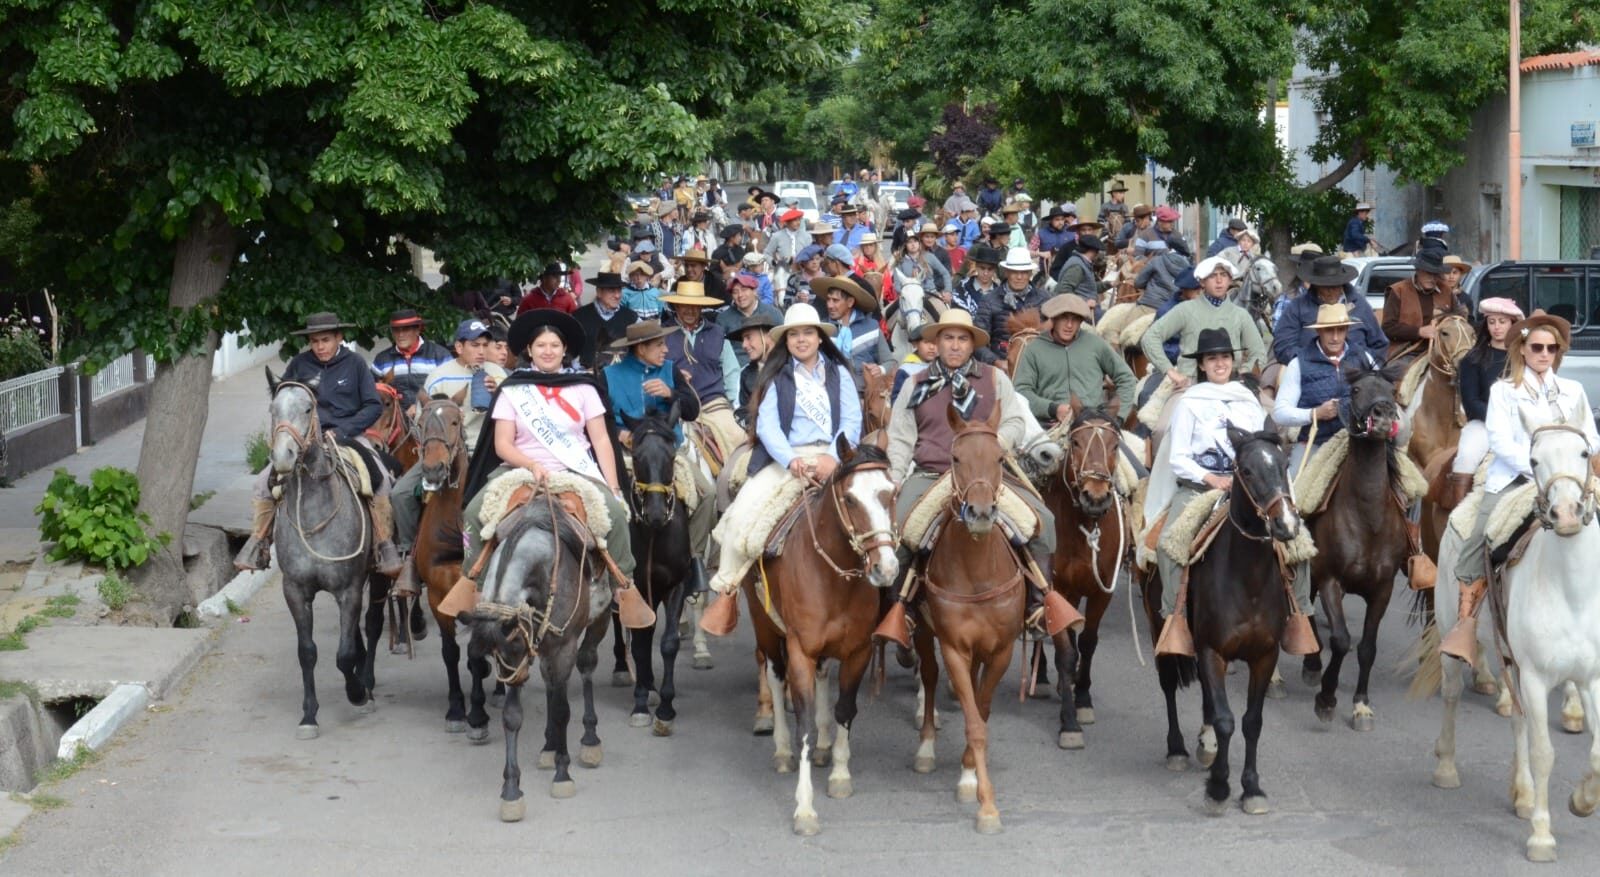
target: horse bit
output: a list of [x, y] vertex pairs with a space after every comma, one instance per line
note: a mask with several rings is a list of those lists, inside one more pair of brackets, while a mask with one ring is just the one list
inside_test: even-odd
[[[1536, 473], [1534, 479], [1536, 490], [1535, 505], [1541, 528], [1550, 529], [1555, 525], [1551, 514], [1552, 506], [1548, 496], [1551, 487], [1565, 481], [1573, 482], [1580, 489], [1581, 505], [1581, 523], [1587, 527], [1596, 517], [1596, 498], [1591, 479], [1581, 479], [1573, 475], [1560, 473], [1541, 484]], [[1587, 444], [1588, 437], [1581, 429], [1566, 423], [1552, 423], [1535, 429], [1530, 436], [1530, 444], [1542, 434], [1549, 432], [1568, 432], [1582, 437]]]

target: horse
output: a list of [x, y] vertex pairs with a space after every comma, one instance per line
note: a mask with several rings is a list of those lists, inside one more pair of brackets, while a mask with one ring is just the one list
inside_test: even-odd
[[[406, 401], [393, 385], [394, 372], [390, 370], [375, 381], [383, 408], [379, 418], [364, 434], [375, 444], [398, 461], [401, 471], [407, 471], [419, 461], [420, 453], [415, 427], [406, 410]], [[422, 399], [419, 404], [425, 404], [426, 400]]]
[[1459, 440], [1462, 421], [1459, 382], [1459, 364], [1475, 343], [1475, 332], [1465, 316], [1449, 312], [1433, 321], [1435, 336], [1427, 341], [1425, 356], [1426, 364], [1418, 385], [1404, 411], [1413, 427], [1406, 450], [1419, 467], [1427, 467], [1431, 458], [1442, 449], [1455, 447]]
[[892, 409], [891, 394], [895, 372], [891, 369], [872, 369], [864, 371], [863, 408], [863, 421], [862, 432], [863, 436], [870, 436], [886, 429]]
[[926, 302], [927, 295], [923, 287], [916, 283], [898, 284], [894, 290], [896, 299], [893, 305], [894, 314], [889, 317], [891, 347], [897, 356], [912, 348], [911, 339], [917, 331], [927, 320]]
[[[1504, 570], [1501, 593], [1487, 596], [1478, 618], [1488, 619], [1491, 604], [1513, 664], [1507, 669], [1526, 715], [1513, 714], [1514, 754], [1511, 797], [1516, 816], [1532, 820], [1525, 853], [1531, 861], [1554, 861], [1557, 845], [1550, 829], [1549, 779], [1554, 759], [1547, 720], [1549, 692], [1556, 684], [1576, 684], [1591, 731], [1600, 727], [1600, 597], [1592, 586], [1594, 571], [1600, 564], [1600, 527], [1594, 521], [1597, 498], [1592, 487], [1586, 438], [1578, 428], [1564, 423], [1537, 426], [1524, 422], [1531, 436], [1531, 456], [1536, 494], [1534, 527], [1520, 562]], [[1455, 716], [1463, 684], [1459, 662], [1441, 657], [1437, 636], [1456, 622], [1457, 585], [1454, 568], [1460, 541], [1450, 537], [1443, 542], [1434, 624], [1424, 631], [1413, 651], [1423, 659], [1410, 690], [1414, 696], [1442, 688], [1444, 707], [1433, 785], [1450, 790], [1461, 786], [1455, 759]], [[1600, 801], [1600, 737], [1598, 733], [1590, 748], [1589, 769], [1569, 799], [1569, 809], [1579, 817], [1591, 815]]]
[[974, 827], [983, 834], [999, 833], [1002, 824], [988, 767], [988, 719], [993, 695], [1012, 658], [1013, 644], [1022, 633], [1025, 605], [1024, 564], [1012, 546], [998, 515], [1005, 452], [997, 435], [1001, 406], [996, 402], [986, 422], [967, 422], [952, 405], [945, 414], [952, 429], [949, 519], [922, 567], [921, 614], [926, 623], [917, 625], [914, 640], [925, 699], [914, 770], [925, 774], [934, 770], [935, 702], [939, 671], [935, 653], [935, 639], [965, 717], [966, 743], [957, 790], [958, 801], [980, 803]]
[[[821, 828], [814, 804], [810, 767], [832, 765], [827, 788], [828, 797], [843, 798], [852, 795], [849, 736], [857, 710], [857, 696], [872, 654], [872, 634], [880, 614], [880, 597], [899, 574], [891, 509], [895, 486], [888, 476], [887, 456], [877, 445], [864, 444], [852, 451], [841, 437], [837, 450], [841, 462], [827, 481], [806, 491], [800, 519], [782, 538], [782, 550], [774, 557], [759, 561], [760, 571], [743, 582], [759, 652], [766, 657], [767, 686], [775, 693], [787, 690], [800, 740], [799, 758], [796, 763], [787, 717], [777, 717], [773, 728], [775, 769], [781, 773], [798, 768], [792, 831], [801, 836], [815, 835]], [[822, 664], [827, 660], [837, 661], [838, 696], [828, 716], [830, 689]]]
[[598, 768], [604, 757], [594, 705], [592, 674], [598, 663], [598, 644], [605, 636], [614, 591], [592, 535], [546, 492], [535, 495], [514, 520], [501, 521], [499, 540], [487, 562], [481, 601], [457, 617], [470, 631], [469, 664], [473, 678], [469, 723], [474, 730], [487, 734], [484, 683], [493, 657], [497, 680], [508, 685], [502, 713], [506, 752], [499, 816], [503, 822], [521, 821], [526, 811], [517, 752], [523, 716], [520, 694], [534, 661], [538, 661], [546, 690], [546, 728], [538, 766], [555, 770], [549, 794], [555, 798], [571, 798], [577, 791], [570, 774], [567, 729], [571, 714], [567, 689], [574, 666], [582, 677], [584, 713], [579, 763]]
[[[1288, 460], [1280, 436], [1274, 431], [1249, 432], [1229, 426], [1228, 435], [1236, 460], [1227, 518], [1206, 553], [1190, 565], [1187, 610], [1198, 657], [1163, 656], [1156, 663], [1166, 701], [1168, 722], [1168, 769], [1185, 770], [1189, 761], [1176, 716], [1175, 691], [1198, 677], [1201, 684], [1205, 727], [1215, 736], [1214, 751], [1202, 745], [1200, 761], [1211, 768], [1204, 792], [1209, 812], [1218, 816], [1230, 798], [1228, 753], [1235, 723], [1225, 687], [1227, 662], [1245, 661], [1249, 674], [1246, 712], [1242, 721], [1247, 753], [1241, 778], [1241, 810], [1250, 815], [1267, 813], [1267, 798], [1260, 785], [1256, 759], [1264, 703], [1290, 611], [1274, 542], [1288, 543], [1297, 536], [1302, 525], [1291, 494], [1287, 473]], [[1154, 635], [1160, 631], [1161, 580], [1153, 571], [1145, 591], [1145, 608]]]
[[1048, 325], [1038, 308], [1029, 308], [1012, 314], [1007, 317], [1007, 330], [1009, 334], [1004, 369], [1008, 376], [1014, 375], [1023, 351], [1027, 345], [1048, 331]]
[[1061, 708], [1057, 746], [1063, 749], [1080, 749], [1085, 746], [1082, 725], [1095, 723], [1091, 693], [1091, 668], [1098, 641], [1098, 627], [1111, 602], [1126, 549], [1132, 543], [1130, 521], [1113, 484], [1121, 438], [1115, 401], [1107, 408], [1087, 408], [1075, 396], [1071, 399], [1072, 417], [1066, 433], [1066, 463], [1043, 487], [1042, 497], [1055, 517], [1058, 548], [1053, 557], [1052, 585], [1065, 599], [1082, 609], [1087, 619], [1081, 632], [1061, 631], [1054, 639]]
[[1353, 698], [1352, 729], [1370, 732], [1375, 726], [1375, 716], [1369, 703], [1368, 684], [1377, 649], [1377, 634], [1392, 594], [1394, 580], [1410, 553], [1405, 500], [1397, 493], [1394, 454], [1399, 453], [1391, 438], [1398, 428], [1400, 413], [1394, 398], [1393, 375], [1375, 367], [1347, 370], [1350, 389], [1349, 452], [1327, 494], [1324, 510], [1306, 510], [1306, 523], [1319, 550], [1310, 567], [1315, 597], [1323, 608], [1329, 634], [1323, 644], [1331, 652], [1326, 671], [1322, 671], [1321, 652], [1305, 656], [1302, 675], [1306, 685], [1321, 686], [1315, 700], [1315, 713], [1322, 722], [1333, 721], [1341, 664], [1351, 645], [1343, 608], [1346, 594], [1362, 597], [1367, 607], [1358, 652], [1359, 674]]
[[[302, 717], [295, 736], [303, 740], [319, 737], [318, 708], [314, 679], [317, 651], [313, 636], [313, 601], [318, 591], [331, 594], [339, 607], [340, 635], [336, 664], [345, 678], [346, 697], [361, 715], [373, 712], [374, 662], [383, 624], [382, 602], [390, 580], [371, 571], [369, 559], [374, 542], [371, 517], [356, 487], [359, 475], [347, 470], [330, 435], [323, 433], [317, 416], [315, 391], [303, 383], [278, 379], [268, 367], [266, 374], [271, 396], [270, 415], [273, 422], [270, 463], [282, 483], [282, 493], [272, 529], [285, 600], [295, 624], [304, 695]], [[367, 583], [366, 642], [362, 643], [362, 582]]]
[[[692, 554], [688, 529], [689, 511], [673, 487], [679, 414], [675, 403], [666, 415], [653, 415], [638, 419], [623, 414], [625, 427], [631, 432], [632, 473], [626, 477], [622, 488], [629, 499], [631, 537], [637, 564], [633, 577], [642, 597], [653, 610], [665, 605], [665, 612], [656, 613], [663, 625], [661, 633], [662, 679], [657, 692], [651, 651], [655, 635], [655, 627], [632, 630], [629, 638], [634, 664], [634, 706], [629, 718], [630, 727], [651, 727], [655, 736], [670, 736], [675, 718], [675, 664], [680, 646], [680, 621], [688, 594]], [[652, 717], [649, 700], [652, 693], [657, 693], [660, 701]]]

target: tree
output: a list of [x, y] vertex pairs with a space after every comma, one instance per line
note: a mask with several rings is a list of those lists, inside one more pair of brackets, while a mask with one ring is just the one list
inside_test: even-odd
[[995, 112], [991, 106], [978, 106], [969, 110], [959, 104], [953, 103], [945, 107], [938, 126], [928, 141], [927, 148], [935, 169], [943, 178], [952, 182], [965, 176], [970, 169], [987, 155], [1001, 133], [994, 121]]
[[[235, 0], [0, 0], [0, 208], [29, 211], [38, 239], [27, 263], [7, 266], [19, 287], [52, 290], [77, 319], [76, 349], [98, 363], [139, 347], [159, 361], [139, 467], [143, 502], [157, 530], [182, 535], [205, 417], [210, 362], [219, 332], [248, 328], [255, 337], [277, 340], [312, 311], [333, 310], [370, 328], [396, 305], [442, 306], [410, 273], [404, 240], [435, 248], [457, 284], [528, 275], [548, 256], [569, 252], [618, 216], [617, 195], [658, 174], [693, 167], [710, 144], [707, 122], [759, 77], [799, 77], [825, 61], [836, 32], [846, 31], [855, 7], [812, 0], [743, 0], [734, 16], [711, 0], [591, 3], [368, 0], [346, 3], [240, 3]], [[152, 566], [141, 587], [169, 620], [186, 598], [169, 553]], [[752, 45], [785, 47], [754, 67], [740, 57]]]

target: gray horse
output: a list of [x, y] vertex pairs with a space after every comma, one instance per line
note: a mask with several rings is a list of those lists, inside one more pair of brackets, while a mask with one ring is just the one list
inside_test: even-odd
[[[374, 660], [383, 623], [382, 604], [389, 580], [369, 571], [372, 540], [372, 520], [351, 479], [339, 465], [333, 440], [320, 431], [313, 389], [303, 384], [279, 379], [268, 369], [266, 373], [272, 396], [270, 411], [273, 423], [271, 465], [282, 489], [273, 535], [285, 599], [295, 623], [304, 691], [303, 714], [297, 733], [298, 739], [313, 739], [319, 735], [314, 677], [318, 651], [313, 639], [312, 601], [319, 590], [333, 594], [340, 612], [340, 642], [335, 663], [344, 676], [347, 698], [363, 715], [373, 710]], [[370, 595], [366, 616], [367, 643], [361, 641], [362, 581], [366, 581]]]
[[488, 741], [484, 681], [492, 658], [498, 679], [508, 685], [502, 713], [506, 752], [499, 818], [508, 822], [521, 821], [526, 811], [517, 756], [518, 736], [524, 718], [519, 696], [533, 662], [537, 659], [545, 683], [547, 716], [539, 767], [556, 771], [549, 794], [556, 798], [572, 797], [577, 789], [570, 775], [567, 730], [571, 712], [567, 688], [574, 665], [581, 675], [584, 704], [581, 764], [598, 768], [603, 756], [594, 703], [592, 676], [598, 662], [598, 647], [607, 630], [614, 589], [599, 552], [586, 542], [590, 535], [540, 493], [512, 520], [501, 523], [501, 540], [487, 563], [481, 603], [457, 617], [470, 628], [469, 667], [473, 676], [468, 738], [479, 743]]

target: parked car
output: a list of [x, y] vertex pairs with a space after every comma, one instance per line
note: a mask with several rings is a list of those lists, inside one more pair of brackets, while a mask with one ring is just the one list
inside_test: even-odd
[[1365, 297], [1381, 320], [1385, 294], [1390, 285], [1414, 274], [1414, 263], [1411, 257], [1380, 256], [1376, 257], [1354, 257], [1345, 259], [1344, 263], [1357, 268], [1359, 273], [1354, 283], [1356, 292]]
[[1565, 260], [1561, 261], [1506, 261], [1475, 267], [1468, 275], [1462, 286], [1475, 307], [1482, 298], [1503, 297], [1513, 300], [1528, 314], [1537, 309], [1569, 320], [1572, 325], [1572, 345], [1564, 356], [1560, 370], [1562, 375], [1578, 381], [1583, 385], [1596, 414], [1600, 418], [1600, 260]]
[[780, 193], [780, 206], [784, 208], [793, 207], [800, 209], [804, 215], [804, 221], [808, 225], [819, 220], [820, 216], [819, 208], [815, 199], [799, 190], [792, 190], [786, 193]]
[[881, 183], [879, 187], [879, 197], [891, 212], [902, 210], [909, 206], [909, 200], [912, 195], [912, 189], [907, 183], [890, 181]]
[[817, 186], [809, 181], [779, 181], [774, 184], [772, 191], [776, 193], [782, 201], [802, 194], [810, 198], [814, 206], [818, 200]]

